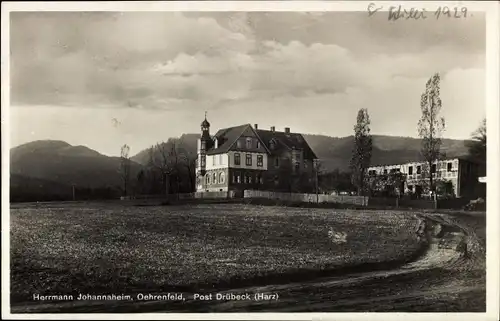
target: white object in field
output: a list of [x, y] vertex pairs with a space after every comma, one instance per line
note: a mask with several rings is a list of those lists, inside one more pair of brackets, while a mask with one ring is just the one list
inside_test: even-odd
[[341, 243], [345, 243], [348, 241], [346, 240], [347, 234], [344, 232], [336, 232], [332, 230], [329, 230], [328, 235], [328, 236], [332, 241], [333, 242], [338, 244]]

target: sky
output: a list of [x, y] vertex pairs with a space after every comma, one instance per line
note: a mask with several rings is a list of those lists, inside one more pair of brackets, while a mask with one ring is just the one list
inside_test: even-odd
[[12, 12], [10, 31], [10, 108], [11, 146], [42, 139], [62, 140], [74, 145], [85, 145], [106, 155], [118, 156], [122, 144], [129, 144], [132, 155], [151, 145], [185, 133], [198, 133], [206, 110], [212, 133], [222, 128], [248, 123], [264, 128], [275, 126], [278, 131], [288, 126], [294, 132], [342, 137], [352, 134], [357, 112], [361, 108], [368, 108], [372, 134], [417, 137], [417, 123], [420, 116], [420, 98], [428, 78], [438, 71], [441, 76], [442, 115], [446, 121], [445, 138], [468, 139], [485, 115], [485, 16], [479, 13], [466, 19], [438, 19], [388, 21], [385, 14], [376, 14], [370, 17], [364, 12], [90, 12]]

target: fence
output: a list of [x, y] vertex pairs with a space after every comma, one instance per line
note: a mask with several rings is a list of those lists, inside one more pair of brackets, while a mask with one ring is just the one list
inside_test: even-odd
[[296, 202], [319, 203], [328, 203], [351, 204], [365, 206], [368, 204], [368, 197], [360, 196], [339, 196], [335, 195], [313, 194], [291, 193], [286, 193], [266, 191], [250, 190], [245, 190], [243, 197], [246, 198], [262, 198]]
[[215, 191], [211, 192], [203, 192], [185, 193], [177, 194], [173, 196], [171, 196], [180, 200], [202, 199], [218, 199], [237, 198], [238, 196], [238, 192], [236, 191]]

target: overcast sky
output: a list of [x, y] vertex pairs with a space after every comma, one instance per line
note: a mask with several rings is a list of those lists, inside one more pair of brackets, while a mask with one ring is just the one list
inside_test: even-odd
[[76, 145], [85, 145], [107, 155], [119, 155], [121, 144], [128, 143], [133, 154], [157, 142], [186, 133], [197, 133], [206, 110], [214, 133], [218, 128], [257, 122], [262, 129], [275, 125], [279, 131], [288, 126], [295, 132], [341, 136], [352, 134], [358, 108], [368, 108], [372, 123], [372, 133], [417, 137], [416, 125], [420, 116], [420, 97], [427, 79], [436, 71], [442, 75], [441, 97], [443, 102], [442, 114], [447, 122], [445, 137], [467, 139], [485, 114], [485, 16], [477, 13], [471, 18], [388, 22], [385, 14], [368, 17], [365, 12], [353, 13], [179, 13], [166, 12], [138, 13], [21, 13], [11, 13], [11, 146], [39, 139], [58, 139]]

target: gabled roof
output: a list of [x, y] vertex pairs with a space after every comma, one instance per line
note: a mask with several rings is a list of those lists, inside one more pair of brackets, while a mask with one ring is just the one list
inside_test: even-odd
[[228, 152], [231, 147], [247, 128], [249, 124], [248, 124], [222, 129], [221, 129], [214, 135], [214, 139], [218, 139], [218, 146], [216, 149], [212, 149], [207, 152], [207, 154], [215, 154], [224, 153]]
[[[303, 150], [305, 159], [317, 159], [317, 157], [310, 147], [309, 145], [302, 135], [298, 133], [289, 133], [266, 130], [257, 129], [256, 131], [266, 147], [270, 150], [272, 154], [278, 154], [285, 150], [289, 150], [296, 149]], [[273, 138], [276, 144], [273, 150], [270, 146], [270, 143]]]
[[[207, 151], [208, 155], [228, 152], [245, 131], [249, 128], [252, 130], [261, 141], [266, 150], [270, 154], [279, 154], [285, 150], [289, 150], [296, 149], [303, 150], [305, 159], [317, 159], [317, 157], [301, 134], [280, 132], [267, 130], [255, 129], [249, 124], [245, 124], [243, 125], [222, 129], [221, 129], [214, 135], [214, 139], [218, 139], [218, 147], [215, 149], [211, 149]], [[270, 149], [270, 142], [273, 139], [276, 143], [274, 149]]]

